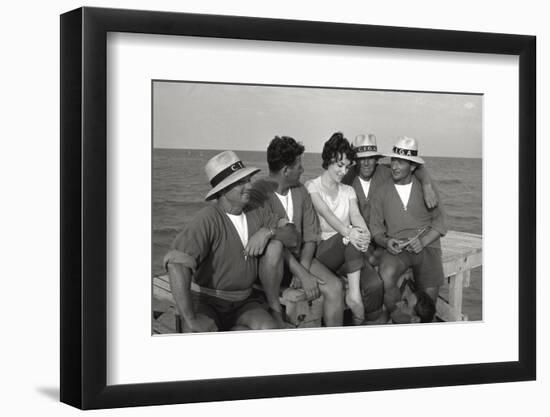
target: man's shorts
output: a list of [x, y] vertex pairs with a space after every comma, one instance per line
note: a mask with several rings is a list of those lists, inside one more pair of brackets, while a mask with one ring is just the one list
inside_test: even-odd
[[335, 234], [335, 235], [325, 240], [321, 241], [318, 245], [315, 257], [318, 260], [328, 268], [335, 273], [343, 267], [342, 272], [346, 274], [358, 271], [363, 267], [364, 257], [363, 253], [361, 252], [350, 243], [344, 245], [341, 234]]
[[203, 314], [215, 321], [219, 331], [227, 331], [232, 329], [236, 324], [241, 315], [248, 311], [257, 309], [268, 310], [268, 306], [264, 297], [260, 291], [253, 289], [251, 295], [246, 299], [242, 301], [228, 301], [220, 298], [205, 294], [191, 291], [191, 295], [194, 309], [195, 312]]
[[402, 272], [404, 272], [410, 267], [412, 268], [414, 277], [415, 284], [419, 290], [423, 290], [427, 288], [440, 286], [444, 284], [445, 277], [444, 277], [442, 261], [442, 253], [440, 248], [426, 247], [418, 254], [414, 254], [404, 250], [397, 255], [392, 255], [387, 251], [382, 255], [381, 264], [399, 262], [402, 267]]

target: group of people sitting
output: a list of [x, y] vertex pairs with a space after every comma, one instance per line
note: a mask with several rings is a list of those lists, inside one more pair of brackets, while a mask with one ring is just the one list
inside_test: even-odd
[[[351, 143], [338, 131], [322, 147], [322, 175], [302, 184], [304, 146], [289, 136], [275, 137], [267, 148], [268, 175], [253, 182], [252, 178], [260, 169], [245, 166], [234, 151], [221, 152], [206, 162], [205, 171], [212, 188], [204, 199], [216, 201], [197, 213], [176, 237], [163, 261], [169, 273], [172, 292], [186, 332], [203, 332], [223, 330], [256, 330], [288, 327], [279, 298], [282, 285], [302, 289], [308, 301], [323, 296], [323, 325], [328, 326], [343, 326], [344, 312], [349, 307], [352, 325], [392, 323], [430, 322], [434, 319], [436, 298], [444, 279], [441, 255], [440, 237], [446, 233], [444, 215], [437, 192], [418, 152], [418, 142], [412, 138], [400, 136], [389, 154], [379, 153], [374, 134], [360, 135]], [[383, 156], [391, 157], [389, 166], [378, 163]], [[414, 279], [403, 280], [403, 274], [410, 270]], [[262, 291], [253, 286], [258, 280]]]

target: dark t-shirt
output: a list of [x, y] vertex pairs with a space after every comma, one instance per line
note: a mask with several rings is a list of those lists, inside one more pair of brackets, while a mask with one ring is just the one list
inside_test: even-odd
[[[193, 281], [203, 287], [226, 291], [232, 291], [249, 289], [257, 278], [258, 268], [258, 260], [254, 257], [245, 258], [243, 253], [244, 249], [242, 242], [234, 225], [226, 214], [218, 205], [214, 204], [205, 208], [198, 212], [191, 222], [187, 224], [174, 240], [172, 248], [183, 254], [180, 263], [194, 271]], [[248, 228], [248, 236], [250, 237], [262, 227], [275, 228], [279, 219], [275, 214], [264, 208], [259, 208], [245, 212]]]
[[[377, 189], [372, 198], [369, 229], [373, 237], [385, 232], [389, 237], [398, 238], [410, 238], [416, 235], [421, 228], [428, 227], [438, 231], [443, 237], [446, 233], [445, 214], [442, 208], [439, 206], [433, 209], [427, 209], [424, 202], [422, 188], [420, 182], [414, 177], [412, 177], [412, 187], [406, 210], [396, 189], [393, 181], [388, 181], [382, 186]], [[440, 247], [440, 240], [438, 239], [429, 246], [433, 247]]]
[[370, 180], [370, 185], [368, 195], [365, 194], [359, 178], [358, 171], [359, 167], [355, 166], [349, 170], [342, 182], [352, 186], [357, 194], [359, 210], [366, 223], [368, 224], [370, 220], [371, 204], [372, 197], [377, 189], [392, 178], [391, 173], [391, 169], [386, 165], [378, 164], [376, 169]]
[[301, 247], [307, 242], [319, 242], [320, 238], [320, 228], [317, 214], [313, 206], [310, 195], [302, 184], [290, 189], [293, 207], [293, 214], [292, 219], [288, 219], [286, 211], [278, 197], [274, 194], [277, 188], [277, 183], [269, 178], [263, 178], [254, 182], [250, 192], [251, 200], [250, 204], [252, 208], [263, 207], [271, 211], [281, 218], [285, 218], [294, 224], [298, 233], [298, 244], [296, 250], [294, 250], [295, 255], [299, 256]]

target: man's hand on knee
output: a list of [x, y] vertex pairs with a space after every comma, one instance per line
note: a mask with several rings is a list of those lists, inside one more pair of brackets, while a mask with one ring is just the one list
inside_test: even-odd
[[263, 254], [271, 236], [272, 236], [272, 231], [266, 228], [262, 228], [255, 233], [250, 237], [248, 242], [244, 250], [245, 255], [249, 256], [253, 256], [257, 257]]
[[312, 300], [317, 298], [320, 296], [320, 292], [317, 280], [314, 276], [310, 275], [305, 275], [300, 278], [301, 285], [305, 293], [307, 301]]
[[393, 238], [389, 238], [387, 242], [386, 247], [389, 253], [393, 255], [397, 255], [398, 254], [402, 251], [399, 240]]

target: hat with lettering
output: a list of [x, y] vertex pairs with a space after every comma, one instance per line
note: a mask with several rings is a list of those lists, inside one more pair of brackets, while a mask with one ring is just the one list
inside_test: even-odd
[[367, 135], [359, 134], [355, 139], [353, 143], [353, 148], [356, 153], [356, 157], [359, 158], [375, 157], [376, 156], [380, 157], [384, 156], [378, 151], [376, 140], [376, 136], [373, 134], [365, 134]]
[[252, 167], [245, 167], [243, 163], [234, 151], [224, 151], [211, 158], [205, 165], [205, 171], [212, 188], [208, 193], [205, 198], [206, 201], [213, 199], [218, 192], [248, 176], [250, 176], [260, 171], [260, 169]]
[[425, 162], [422, 158], [418, 156], [418, 144], [416, 139], [404, 136], [399, 137], [392, 150], [392, 153], [384, 154], [384, 156], [408, 160], [414, 162], [418, 164], [424, 164]]

